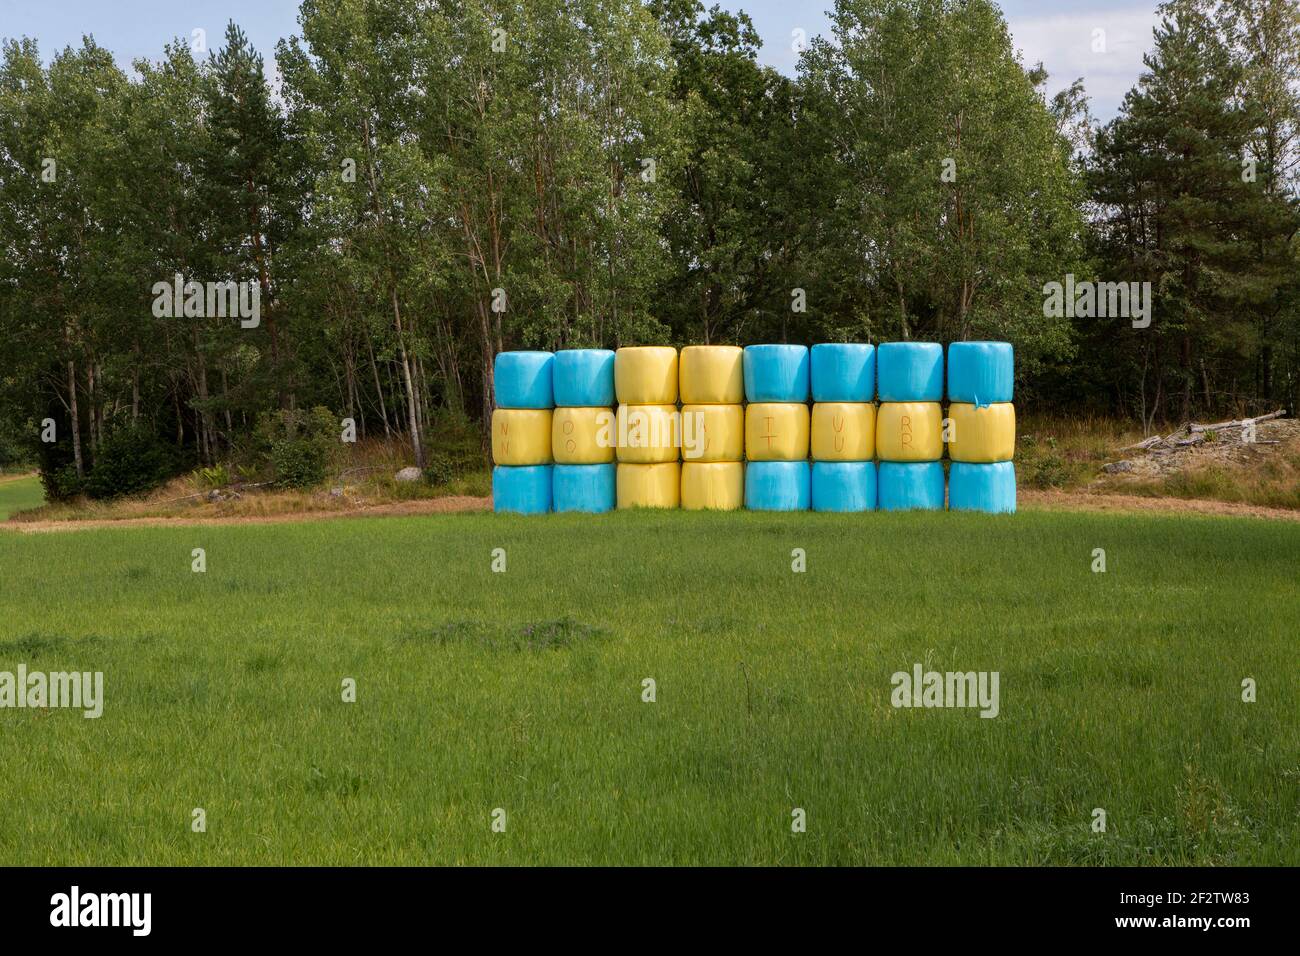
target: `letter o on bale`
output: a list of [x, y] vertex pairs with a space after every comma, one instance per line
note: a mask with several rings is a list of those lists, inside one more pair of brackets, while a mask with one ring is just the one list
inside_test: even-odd
[[811, 454], [815, 461], [868, 461], [874, 458], [876, 445], [875, 434], [876, 407], [867, 403], [831, 402], [817, 402], [811, 408]]
[[569, 465], [610, 463], [615, 460], [617, 429], [616, 415], [612, 408], [596, 408], [559, 406], [552, 412], [552, 455], [556, 463]]
[[765, 344], [745, 347], [743, 357], [744, 383], [747, 400], [751, 403], [763, 402], [806, 403], [809, 396], [809, 355], [807, 346], [783, 344]]
[[616, 464], [597, 464], [555, 465], [553, 472], [553, 507], [556, 512], [576, 512], [601, 513], [613, 510], [616, 504]]
[[743, 368], [743, 349], [735, 346], [689, 346], [682, 349], [679, 360], [680, 372], [680, 397], [683, 404], [739, 404], [745, 400]]
[[943, 451], [942, 408], [937, 402], [886, 402], [879, 406], [876, 419], [876, 455], [883, 461], [907, 462], [914, 461], [936, 461], [942, 458]]
[[552, 465], [536, 465], [532, 466], [496, 466], [493, 470], [493, 507], [495, 512], [512, 512], [524, 514], [540, 514], [550, 511], [552, 499]]
[[747, 509], [761, 511], [785, 511], [808, 510], [810, 506], [810, 464], [806, 461], [752, 461], [747, 464], [745, 478], [745, 505]]
[[814, 461], [811, 470], [811, 505], [814, 512], [858, 512], [875, 510], [877, 506], [877, 483], [876, 464], [871, 461]]
[[983, 406], [954, 402], [947, 411], [951, 425], [948, 446], [948, 455], [954, 462], [987, 463], [1011, 460], [1014, 456], [1015, 440], [1015, 419], [1014, 404], [1002, 403]]
[[752, 462], [771, 461], [792, 461], [806, 459], [808, 455], [810, 420], [808, 407], [803, 404], [772, 402], [750, 403], [745, 410], [745, 447], [747, 459]]
[[1016, 509], [1016, 482], [1014, 464], [1010, 461], [982, 464], [953, 461], [949, 477], [949, 510], [980, 511], [990, 513], [1014, 513]]
[[944, 469], [941, 461], [917, 462], [897, 462], [881, 461], [878, 470], [878, 506], [881, 511], [922, 510], [942, 510], [944, 506]]
[[687, 462], [682, 465], [681, 478], [681, 507], [686, 510], [736, 510], [744, 505], [744, 480], [745, 464], [737, 462]]
[[512, 351], [497, 353], [494, 362], [494, 386], [496, 405], [503, 408], [517, 408], [548, 409], [554, 406], [553, 373], [554, 356], [551, 352], [533, 351]]
[[556, 352], [554, 362], [554, 397], [556, 406], [591, 407], [609, 407], [615, 404], [614, 368], [616, 355], [612, 350], [596, 349], [571, 349]]
[[617, 350], [615, 360], [615, 384], [617, 400], [621, 404], [644, 405], [671, 405], [678, 401], [678, 356], [676, 348], [661, 346], [622, 347]]
[[617, 507], [621, 509], [642, 508], [678, 508], [680, 503], [680, 463], [674, 462], [647, 464], [637, 464], [619, 463], [617, 467], [616, 485], [617, 491]]
[[971, 341], [950, 343], [947, 360], [948, 398], [950, 402], [983, 405], [1012, 402], [1013, 398], [1014, 372], [1013, 346], [1006, 342]]
[[679, 454], [678, 448], [680, 432], [679, 412], [674, 405], [625, 405], [619, 405], [617, 412], [616, 455], [618, 462], [645, 464], [677, 461]]
[[682, 460], [690, 462], [740, 462], [744, 456], [745, 432], [745, 417], [743, 405], [684, 405], [681, 410], [681, 444]]
[[943, 396], [943, 348], [939, 343], [919, 342], [891, 342], [881, 344], [876, 352], [877, 389], [880, 402], [940, 402]]
[[875, 347], [869, 344], [857, 343], [823, 343], [812, 346], [810, 353], [810, 375], [813, 402], [837, 402], [868, 403], [874, 399], [876, 376]]
[[521, 466], [548, 464], [552, 461], [552, 411], [548, 409], [497, 408], [492, 415], [492, 451], [494, 463], [498, 465]]

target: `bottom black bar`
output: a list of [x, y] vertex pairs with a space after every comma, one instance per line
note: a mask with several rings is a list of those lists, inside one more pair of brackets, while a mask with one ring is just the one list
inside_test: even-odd
[[264, 869], [13, 868], [0, 870], [0, 910], [6, 945], [28, 937], [78, 936], [82, 943], [96, 937], [130, 943], [219, 942], [284, 939], [293, 943], [367, 941], [396, 932], [425, 933], [436, 927], [531, 935], [537, 941], [582, 935], [590, 920], [628, 919], [628, 930], [657, 934], [684, 919], [701, 923], [696, 936], [738, 938], [765, 934], [785, 922], [825, 929], [839, 924], [862, 940], [881, 931], [910, 927], [928, 942], [965, 937], [977, 926], [980, 940], [1124, 938], [1186, 942], [1196, 937], [1228, 945], [1256, 934], [1276, 935], [1294, 924], [1294, 872], [1286, 869], [1201, 869], [1149, 868], [712, 870], [348, 869], [302, 868]]

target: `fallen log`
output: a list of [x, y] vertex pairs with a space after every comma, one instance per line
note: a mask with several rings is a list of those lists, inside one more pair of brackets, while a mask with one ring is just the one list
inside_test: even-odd
[[1188, 425], [1188, 431], [1193, 434], [1237, 428], [1242, 428], [1265, 421], [1279, 418], [1285, 415], [1285, 409], [1279, 409], [1268, 414], [1246, 419], [1228, 421], [1210, 424], [1204, 424], [1192, 423]]

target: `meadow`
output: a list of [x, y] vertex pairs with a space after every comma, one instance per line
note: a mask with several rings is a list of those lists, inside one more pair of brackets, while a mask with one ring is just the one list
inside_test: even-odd
[[[667, 512], [521, 518], [483, 513], [413, 518], [359, 518], [272, 525], [138, 527], [27, 534], [0, 530], [0, 671], [103, 671], [106, 698], [100, 719], [61, 709], [0, 709], [0, 864], [1300, 864], [1300, 723], [1297, 719], [1300, 524], [1237, 519], [1037, 512], [998, 517], [969, 514], [764, 515]], [[892, 673], [925, 669], [1000, 673], [1000, 713], [891, 707]], [[1257, 681], [1258, 700], [1242, 702], [1242, 679]], [[206, 572], [192, 571], [192, 549], [205, 549]], [[794, 548], [806, 552], [806, 572], [791, 571]], [[806, 812], [806, 832], [791, 832], [794, 809]], [[1094, 808], [1106, 810], [1106, 832], [1093, 832]], [[491, 570], [496, 548], [505, 549], [505, 573]], [[206, 832], [191, 828], [195, 807], [205, 811]], [[356, 702], [342, 700], [346, 678], [356, 680]], [[1093, 572], [1096, 548], [1105, 549], [1106, 572]]]

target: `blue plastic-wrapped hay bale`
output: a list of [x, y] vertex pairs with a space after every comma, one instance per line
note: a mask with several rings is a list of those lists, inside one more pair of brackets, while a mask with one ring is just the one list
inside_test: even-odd
[[553, 507], [555, 512], [575, 512], [602, 513], [614, 510], [616, 503], [616, 463], [598, 464], [555, 465], [553, 472]]
[[496, 466], [493, 470], [493, 509], [497, 512], [512, 512], [524, 514], [542, 514], [550, 511], [552, 502], [552, 465], [535, 465], [531, 466]]
[[993, 513], [1014, 513], [1016, 509], [1016, 481], [1013, 461], [983, 463], [952, 462], [949, 478], [949, 510], [963, 510]]
[[1009, 403], [1013, 400], [1014, 366], [1013, 346], [1006, 342], [972, 341], [950, 343], [947, 357], [947, 394], [950, 402], [973, 404], [980, 407], [992, 404]]
[[765, 511], [791, 511], [808, 510], [810, 506], [810, 469], [808, 461], [760, 461], [747, 463], [745, 474], [745, 507], [750, 510]]
[[942, 400], [944, 383], [943, 373], [944, 359], [943, 347], [939, 343], [921, 342], [892, 342], [881, 344], [876, 352], [877, 393], [881, 402], [937, 402]]
[[811, 468], [811, 509], [820, 512], [849, 512], [872, 511], [877, 508], [877, 483], [876, 464], [871, 461], [847, 461], [843, 462], [815, 461]]
[[615, 405], [615, 354], [612, 350], [596, 349], [569, 349], [555, 353], [553, 376], [555, 405], [562, 407], [608, 407]]
[[810, 377], [813, 402], [837, 402], [868, 403], [873, 400], [875, 391], [876, 365], [875, 346], [863, 343], [824, 343], [814, 345], [810, 352]]
[[553, 353], [537, 351], [498, 352], [494, 362], [494, 384], [496, 405], [501, 408], [518, 409], [545, 409], [554, 407], [553, 371], [554, 363]]
[[806, 403], [809, 396], [809, 349], [804, 345], [766, 344], [745, 347], [742, 360], [746, 398], [748, 402]]
[[878, 470], [878, 505], [880, 511], [925, 510], [942, 510], [944, 506], [944, 472], [941, 461], [910, 462], [880, 462]]

